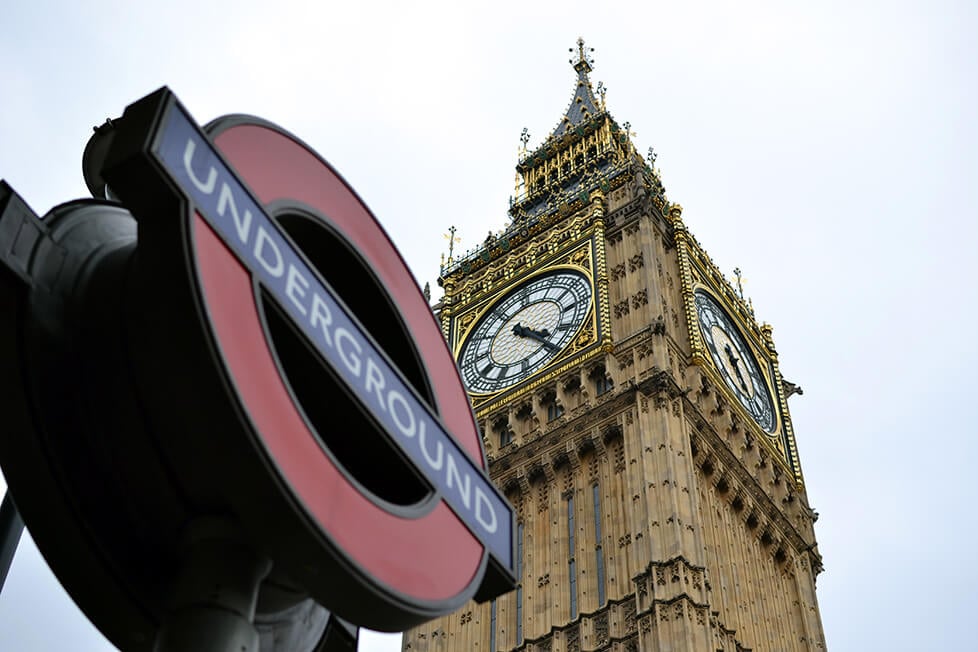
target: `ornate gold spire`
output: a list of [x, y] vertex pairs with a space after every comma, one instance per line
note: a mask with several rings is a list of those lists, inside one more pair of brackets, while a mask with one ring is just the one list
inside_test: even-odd
[[602, 196], [636, 178], [642, 183], [661, 211], [665, 205], [664, 189], [652, 165], [656, 160], [653, 152], [647, 165], [634, 148], [629, 122], [619, 125], [609, 113], [605, 103], [606, 86], [599, 84], [596, 93], [588, 75], [593, 69], [592, 48], [586, 47], [583, 39], [579, 38], [569, 61], [576, 73], [572, 97], [560, 121], [542, 143], [531, 150], [529, 130], [525, 128], [521, 132], [513, 195], [510, 199], [508, 213], [512, 222], [498, 237], [487, 238], [482, 245], [455, 258], [449, 250], [449, 259], [443, 262], [440, 275], [467, 274], [483, 266], [540, 231], [546, 229], [587, 206], [598, 193]]
[[[577, 79], [574, 94], [562, 120], [552, 132], [551, 138], [558, 138], [599, 114], [603, 109], [603, 102], [599, 103], [587, 75], [593, 70], [593, 59], [590, 55], [594, 48], [585, 48], [583, 39], [579, 38], [577, 42], [577, 49], [578, 59], [568, 59], [577, 73]], [[569, 52], [573, 53], [575, 49], [570, 47]]]

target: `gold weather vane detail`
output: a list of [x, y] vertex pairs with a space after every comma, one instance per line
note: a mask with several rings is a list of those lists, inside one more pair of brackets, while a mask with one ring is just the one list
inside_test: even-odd
[[456, 235], [456, 228], [453, 224], [449, 229], [449, 233], [442, 234], [442, 237], [449, 241], [449, 247], [447, 261], [444, 253], [441, 254], [440, 269], [440, 273], [443, 274], [447, 263], [449, 267], [453, 264], [454, 245], [460, 242], [461, 238]]
[[[527, 146], [530, 139], [528, 128], [523, 127], [520, 137], [520, 145], [518, 149], [518, 161], [522, 162], [526, 159], [528, 152]], [[515, 202], [515, 198], [520, 196], [523, 185], [523, 177], [517, 168], [515, 175], [514, 182], [514, 195], [509, 198], [509, 205], [511, 209]]]
[[521, 132], [520, 139], [521, 144], [519, 148], [519, 156], [521, 161], [526, 156], [527, 152], [527, 147], [530, 137], [527, 127], [524, 127]]
[[454, 244], [460, 242], [461, 238], [456, 236], [456, 228], [453, 224], [449, 229], [448, 233], [441, 236], [449, 241], [449, 245], [448, 260], [450, 264], [453, 259]]
[[743, 284], [748, 282], [747, 279], [743, 278], [740, 268], [736, 267], [733, 271], [736, 281], [737, 293], [741, 301], [745, 302], [749, 312], [753, 317], [754, 313], [754, 310], [751, 298], [746, 298], [743, 289]]
[[735, 276], [737, 289], [739, 297], [743, 300], [744, 298], [743, 288], [742, 284], [744, 280], [742, 276], [742, 273], [738, 266], [732, 270]]

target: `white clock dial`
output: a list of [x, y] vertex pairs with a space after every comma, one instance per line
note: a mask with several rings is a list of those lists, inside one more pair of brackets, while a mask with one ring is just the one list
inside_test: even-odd
[[460, 351], [458, 361], [462, 376], [471, 393], [492, 393], [521, 382], [548, 364], [568, 345], [583, 323], [591, 308], [592, 296], [591, 285], [584, 273], [568, 270], [557, 270], [533, 278], [513, 289], [487, 311], [472, 328]]
[[776, 428], [775, 411], [766, 380], [756, 360], [729, 316], [711, 295], [701, 290], [695, 292], [695, 304], [703, 338], [715, 365], [720, 371], [727, 385], [731, 388], [741, 404], [762, 429], [773, 434]]

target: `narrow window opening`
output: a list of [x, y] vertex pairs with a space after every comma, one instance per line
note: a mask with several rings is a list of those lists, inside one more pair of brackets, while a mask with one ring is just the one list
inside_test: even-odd
[[589, 374], [595, 387], [595, 395], [600, 396], [609, 392], [613, 389], [613, 384], [610, 378], [609, 378], [603, 365], [599, 365], [593, 369], [591, 373]]
[[497, 601], [492, 599], [490, 607], [490, 639], [489, 648], [490, 652], [496, 652], [496, 643], [497, 645], [496, 636], [497, 614]]
[[493, 430], [498, 434], [499, 448], [502, 448], [513, 442], [513, 432], [507, 417], [502, 417], [495, 420], [492, 425]]
[[558, 418], [564, 414], [564, 410], [562, 406], [555, 402], [547, 404], [547, 413], [548, 421], [552, 421]]
[[594, 484], [592, 488], [594, 511], [594, 520], [596, 564], [598, 599], [599, 606], [603, 606], [606, 601], [604, 559], [602, 545], [601, 520], [600, 497], [600, 492], [598, 484]]
[[569, 576], [570, 606], [570, 617], [573, 621], [577, 616], [577, 583], [575, 553], [575, 531], [574, 500], [573, 495], [567, 498], [568, 522], [568, 550], [569, 560], [568, 564]]
[[523, 610], [523, 593], [522, 580], [523, 560], [524, 538], [524, 523], [518, 523], [517, 544], [516, 572], [518, 584], [516, 591], [516, 644], [519, 645], [523, 643], [523, 628], [522, 624]]

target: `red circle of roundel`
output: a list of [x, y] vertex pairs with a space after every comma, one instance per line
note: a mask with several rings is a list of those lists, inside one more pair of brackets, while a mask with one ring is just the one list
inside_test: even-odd
[[[279, 372], [264, 331], [249, 269], [243, 266], [201, 216], [195, 215], [193, 229], [199, 277], [213, 328], [230, 377], [264, 447], [305, 511], [344, 555], [383, 588], [422, 602], [449, 601], [470, 590], [484, 559], [484, 547], [443, 501], [423, 516], [412, 519], [391, 513], [360, 492], [327, 456], [299, 412]], [[422, 357], [438, 415], [465, 451], [484, 466], [478, 429], [453, 360], [432, 313], [397, 250], [371, 213], [339, 176], [314, 153], [293, 138], [267, 125], [236, 124], [214, 136], [214, 143], [264, 206], [281, 200], [303, 203], [325, 216], [356, 247], [389, 293]]]

